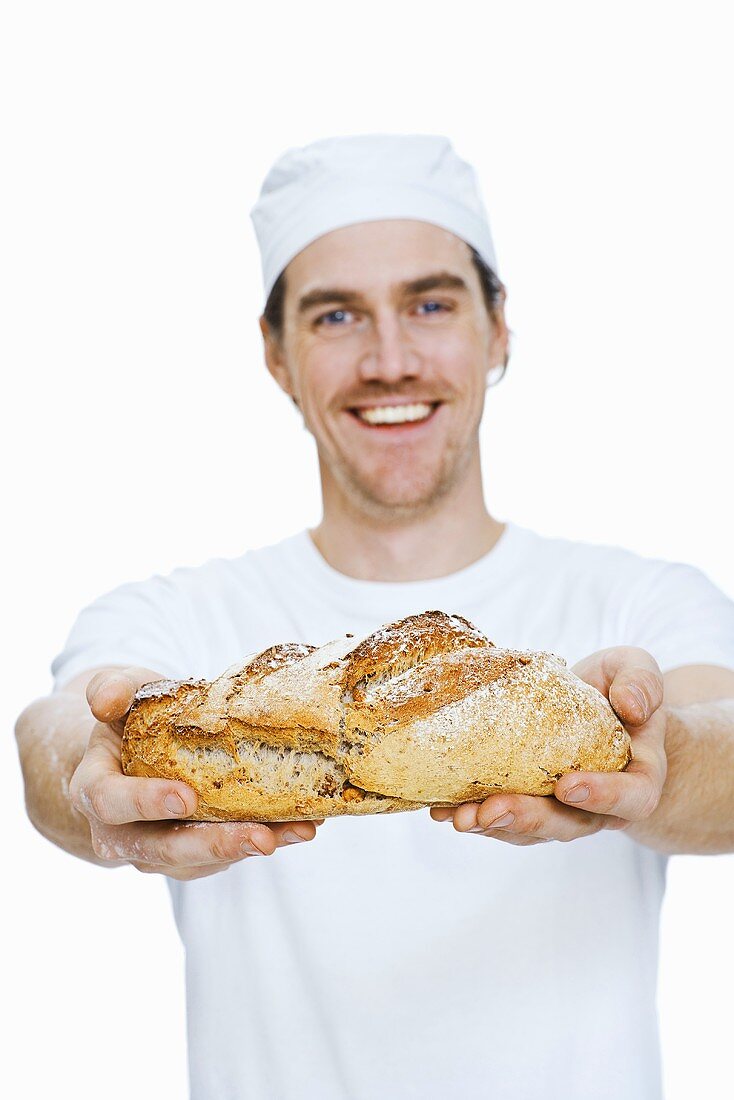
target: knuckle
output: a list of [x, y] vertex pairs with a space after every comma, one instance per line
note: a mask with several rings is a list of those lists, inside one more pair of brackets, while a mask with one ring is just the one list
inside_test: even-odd
[[615, 797], [606, 800], [604, 804], [599, 806], [598, 811], [599, 814], [618, 816], [617, 812], [619, 808], [619, 799]]
[[214, 860], [218, 862], [229, 861], [232, 859], [232, 853], [220, 839], [215, 839], [210, 843], [209, 850], [211, 855]]
[[82, 799], [87, 808], [100, 822], [111, 823], [109, 801], [103, 787], [99, 782], [95, 782], [86, 789], [86, 792], [81, 793]]
[[86, 686], [85, 693], [87, 701], [91, 703], [98, 690], [107, 679], [108, 673], [105, 669], [97, 672], [91, 677]]
[[[529, 836], [543, 836], [548, 828], [548, 824], [539, 813], [530, 813], [526, 810], [521, 812], [514, 808], [506, 812], [513, 812], [516, 819], [507, 826], [497, 828], [497, 833], [505, 833], [510, 832]], [[504, 815], [495, 814], [493, 819], [497, 820]]]
[[180, 864], [180, 860], [176, 857], [174, 845], [167, 841], [162, 841], [156, 850], [155, 857], [158, 863], [165, 868], [174, 868]]
[[627, 664], [641, 670], [646, 670], [650, 654], [644, 648], [637, 646], [622, 647]]
[[[655, 682], [657, 677], [660, 673], [659, 665], [653, 656], [647, 649], [637, 646], [627, 646], [625, 647], [620, 647], [624, 652], [624, 665], [629, 669], [633, 671], [636, 677], [642, 676], [649, 677], [651, 682]], [[651, 668], [651, 661], [655, 665]]]
[[655, 669], [647, 667], [638, 669], [638, 675], [645, 687], [649, 690], [651, 697], [655, 697], [659, 693], [660, 685], [660, 673], [657, 665]]
[[660, 792], [654, 789], [650, 790], [642, 803], [641, 814], [641, 818], [647, 818], [651, 816], [658, 807], [660, 799]]
[[150, 816], [148, 812], [142, 790], [136, 786], [132, 793], [132, 806], [136, 820], [146, 820]]

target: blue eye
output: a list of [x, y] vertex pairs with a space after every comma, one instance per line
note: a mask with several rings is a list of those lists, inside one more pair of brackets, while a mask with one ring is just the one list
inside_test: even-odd
[[[441, 303], [432, 300], [422, 303], [420, 308], [425, 308], [429, 313], [433, 313], [445, 310], [446, 307]], [[435, 307], [429, 309], [428, 307]]]
[[[315, 323], [318, 325], [322, 324], [332, 318], [336, 318], [341, 320], [347, 316], [349, 316], [349, 311], [341, 310], [335, 310], [318, 317]], [[330, 323], [328, 327], [333, 327]]]

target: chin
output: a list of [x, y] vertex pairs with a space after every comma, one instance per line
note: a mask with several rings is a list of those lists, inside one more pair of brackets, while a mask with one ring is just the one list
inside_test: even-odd
[[368, 507], [375, 512], [388, 511], [394, 514], [415, 514], [428, 509], [445, 495], [451, 486], [443, 479], [436, 479], [429, 482], [418, 483], [414, 480], [407, 484], [394, 481], [390, 483], [370, 484], [360, 483], [354, 486], [359, 495]]
[[461, 452], [452, 447], [449, 452], [432, 458], [422, 455], [423, 461], [415, 462], [409, 453], [404, 453], [398, 461], [368, 464], [345, 461], [343, 456], [329, 462], [322, 460], [322, 474], [327, 471], [330, 478], [339, 486], [343, 495], [376, 519], [385, 519], [415, 516], [430, 510], [455, 488], [461, 479], [471, 455], [471, 451]]

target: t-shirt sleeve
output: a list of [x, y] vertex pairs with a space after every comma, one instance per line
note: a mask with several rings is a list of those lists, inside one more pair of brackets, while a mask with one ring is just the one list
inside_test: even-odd
[[708, 664], [734, 669], [734, 602], [699, 569], [688, 564], [659, 562], [652, 574], [648, 573], [631, 593], [624, 633], [627, 644], [641, 646], [653, 655], [664, 673], [678, 667], [693, 664]]
[[185, 678], [187, 662], [175, 592], [166, 578], [157, 576], [141, 582], [126, 583], [97, 598], [78, 614], [63, 648], [52, 661], [53, 690], [58, 691], [79, 674], [92, 668], [107, 665], [138, 665], [160, 673], [168, 678]]

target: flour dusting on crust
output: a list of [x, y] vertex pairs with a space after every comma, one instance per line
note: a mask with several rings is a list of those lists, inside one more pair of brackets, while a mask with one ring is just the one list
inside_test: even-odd
[[139, 689], [123, 734], [122, 757], [125, 773], [182, 779], [199, 792], [198, 820], [293, 820], [345, 814], [392, 812], [480, 799], [499, 790], [546, 795], [560, 776], [572, 770], [622, 771], [631, 758], [631, 740], [605, 697], [569, 671], [564, 659], [552, 653], [501, 649], [461, 615], [427, 610], [360, 636], [349, 634], [319, 647], [287, 641], [246, 657], [215, 680], [159, 681]]

